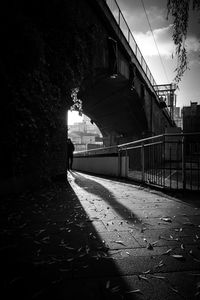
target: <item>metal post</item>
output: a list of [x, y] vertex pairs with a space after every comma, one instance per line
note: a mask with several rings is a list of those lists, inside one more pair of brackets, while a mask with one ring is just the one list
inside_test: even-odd
[[144, 143], [142, 143], [141, 152], [141, 158], [142, 172], [142, 179], [143, 183], [145, 179], [144, 177], [145, 173], [144, 175], [145, 168], [143, 167], [145, 167], [144, 165], [145, 161], [144, 156]]
[[169, 173], [170, 183], [170, 190], [171, 188], [171, 184], [172, 182], [171, 181], [172, 177], [171, 179], [172, 168], [171, 164], [172, 156], [171, 158], [172, 154], [171, 156], [172, 152], [171, 146], [170, 144], [169, 153], [169, 161], [170, 159], [169, 169], [170, 175]]
[[165, 172], [165, 168], [166, 162], [165, 161], [166, 155], [165, 151], [166, 153], [165, 141], [166, 143], [165, 139], [165, 135], [163, 135], [163, 178], [164, 176], [163, 180], [164, 178], [163, 182], [164, 184], [163, 185], [165, 188], [165, 177], [166, 173]]
[[128, 159], [127, 160], [128, 156], [128, 152], [126, 148], [125, 159], [125, 176], [127, 179], [128, 175], [128, 169], [127, 165]]
[[182, 140], [182, 185], [184, 191], [186, 187], [185, 169], [185, 138], [183, 135]]
[[[67, 108], [66, 119], [66, 141], [68, 138], [68, 110]], [[67, 152], [66, 158], [66, 169], [68, 169], [68, 154]], [[66, 170], [66, 171], [67, 181], [68, 179], [68, 170]], [[67, 151], [67, 149], [65, 150]]]
[[128, 42], [130, 45], [130, 30], [128, 28]]
[[121, 149], [118, 149], [118, 177], [121, 177]]

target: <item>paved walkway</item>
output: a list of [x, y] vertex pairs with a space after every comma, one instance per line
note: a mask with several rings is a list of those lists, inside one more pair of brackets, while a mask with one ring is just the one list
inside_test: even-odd
[[158, 300], [199, 299], [200, 295], [200, 202], [187, 198], [183, 201], [143, 187], [128, 183], [106, 179], [72, 171], [68, 173], [69, 184], [60, 182], [36, 192], [27, 192], [17, 197], [13, 195], [1, 202], [1, 251], [3, 282], [6, 293], [4, 299], [13, 299], [13, 297], [21, 299], [122, 299], [146, 299]]

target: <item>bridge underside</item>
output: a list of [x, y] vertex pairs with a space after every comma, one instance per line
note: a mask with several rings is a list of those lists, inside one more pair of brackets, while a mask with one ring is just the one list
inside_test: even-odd
[[116, 76], [106, 76], [90, 88], [80, 94], [80, 96], [83, 101], [83, 111], [100, 129], [103, 135], [106, 146], [126, 142], [135, 138], [142, 138], [148, 130], [147, 120], [145, 114], [143, 102], [135, 90], [131, 90], [127, 79], [120, 75]]

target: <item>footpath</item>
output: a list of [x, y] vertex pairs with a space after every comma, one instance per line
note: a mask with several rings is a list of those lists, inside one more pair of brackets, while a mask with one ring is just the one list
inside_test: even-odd
[[81, 173], [71, 170], [68, 174], [68, 182], [58, 182], [36, 191], [27, 191], [19, 195], [11, 195], [3, 198], [0, 203], [0, 231], [1, 241], [0, 250], [2, 281], [1, 299], [54, 299], [59, 300], [70, 299], [113, 299], [178, 300], [183, 299], [187, 300], [200, 299], [200, 199], [189, 197], [173, 197], [152, 189], [130, 183], [103, 178]]

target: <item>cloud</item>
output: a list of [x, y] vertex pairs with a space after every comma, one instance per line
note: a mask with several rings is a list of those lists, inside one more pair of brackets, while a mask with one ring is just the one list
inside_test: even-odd
[[195, 52], [200, 52], [200, 41], [196, 38], [198, 37], [192, 36], [188, 36], [186, 40], [186, 46], [188, 53]]
[[[133, 32], [133, 35], [141, 51], [144, 56], [158, 56], [159, 54], [168, 58], [172, 57], [175, 48], [171, 35], [172, 25], [167, 26], [169, 27], [165, 27], [153, 30], [154, 38], [150, 30], [145, 33], [139, 32]], [[156, 40], [156, 45], [155, 43]]]
[[[138, 0], [134, 1], [126, 0], [119, 0], [120, 6], [121, 9], [130, 29], [131, 29], [134, 37], [141, 51], [144, 58], [153, 57], [159, 56], [159, 53], [164, 58], [169, 60], [176, 56], [176, 47], [174, 44], [172, 37], [173, 25], [168, 23], [170, 22], [166, 20], [167, 11], [167, 7], [163, 6], [159, 0], [149, 0], [149, 2], [146, 2], [146, 11], [150, 22], [153, 29], [154, 37], [149, 29], [149, 25], [145, 15], [145, 13], [140, 2]], [[186, 45], [189, 59], [191, 63], [198, 60], [197, 55], [200, 51], [200, 43], [196, 37], [196, 33], [192, 35], [188, 32], [189, 33], [186, 41]], [[120, 25], [122, 30], [127, 37], [127, 31], [126, 26], [121, 17]], [[119, 16], [117, 9], [113, 6], [113, 11], [117, 21]], [[154, 38], [156, 42], [155, 45]]]
[[[140, 8], [136, 8], [132, 14], [127, 10], [123, 10], [123, 14], [131, 30], [144, 32], [148, 30], [149, 28], [148, 20], [147, 19], [144, 11], [141, 6]], [[162, 25], [163, 26], [167, 26], [168, 24], [167, 20], [166, 19], [166, 14], [164, 10], [160, 8], [154, 6], [148, 11], [147, 12], [148, 17], [150, 22], [153, 29], [158, 28]]]

